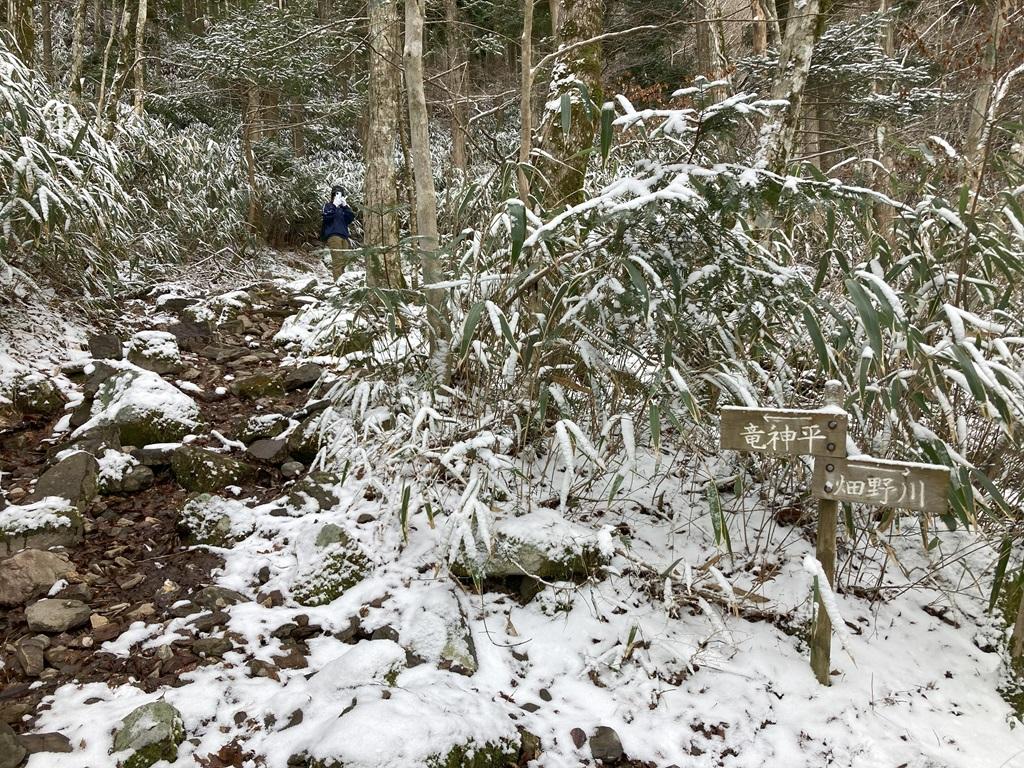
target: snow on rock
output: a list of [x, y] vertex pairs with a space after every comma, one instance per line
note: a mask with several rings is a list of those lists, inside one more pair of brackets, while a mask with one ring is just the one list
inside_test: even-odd
[[143, 446], [149, 444], [179, 440], [197, 428], [200, 420], [200, 410], [194, 400], [154, 373], [123, 361], [106, 361], [105, 365], [115, 368], [115, 372], [100, 385], [93, 403], [89, 420], [74, 432], [72, 436], [79, 436], [94, 427], [112, 425], [119, 427], [122, 445]]
[[144, 369], [160, 374], [179, 372], [184, 367], [176, 338], [172, 333], [160, 331], [149, 330], [136, 333], [129, 340], [127, 344], [127, 357], [130, 362]]
[[19, 550], [29, 548], [45, 549], [52, 546], [70, 546], [81, 540], [82, 522], [79, 513], [67, 499], [49, 496], [37, 501], [23, 505], [10, 505], [0, 510], [0, 556], [10, 554]]

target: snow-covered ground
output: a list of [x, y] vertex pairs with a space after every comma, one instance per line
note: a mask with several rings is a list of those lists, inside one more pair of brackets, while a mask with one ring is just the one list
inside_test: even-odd
[[[614, 550], [609, 564], [584, 584], [549, 583], [532, 600], [489, 586], [482, 593], [448, 575], [448, 519], [415, 504], [403, 531], [401, 487], [375, 473], [374, 452], [387, 441], [387, 432], [366, 428], [366, 414], [348, 407], [334, 411], [335, 450], [326, 467], [344, 472], [333, 487], [339, 503], [326, 510], [292, 501], [226, 505], [238, 543], [226, 549], [218, 583], [254, 599], [227, 609], [235, 646], [221, 661], [182, 675], [183, 685], [147, 694], [132, 686], [66, 684], [50, 698], [36, 729], [67, 734], [75, 752], [32, 756], [28, 768], [112, 767], [113, 730], [129, 712], [145, 702], [164, 699], [182, 712], [187, 736], [173, 767], [195, 766], [227, 744], [240, 746], [247, 767], [285, 768], [299, 754], [352, 768], [424, 766], [456, 745], [519, 742], [521, 728], [541, 739], [537, 768], [593, 765], [589, 743], [577, 747], [571, 731], [614, 728], [629, 759], [657, 766], [924, 768], [1007, 768], [1024, 765], [1024, 732], [999, 694], [1001, 655], [981, 650], [1007, 630], [984, 615], [986, 578], [976, 578], [993, 558], [968, 532], [933, 532], [942, 543], [924, 553], [917, 519], [908, 517], [875, 546], [858, 542], [854, 561], [845, 531], [840, 531], [840, 585], [881, 586], [874, 602], [842, 588], [836, 602], [847, 626], [845, 649], [833, 643], [833, 686], [820, 687], [809, 668], [806, 638], [812, 613], [812, 577], [803, 559], [813, 553], [812, 528], [777, 524], [757, 485], [748, 480], [742, 499], [722, 492], [734, 555], [715, 542], [706, 485], [738, 472], [732, 456], [709, 464], [682, 454], [666, 479], [669, 435], [660, 461], [641, 447], [615, 501], [598, 500], [561, 512], [539, 507], [539, 499], [559, 495], [561, 473], [539, 463], [525, 465], [522, 493], [492, 507], [497, 523], [527, 512], [570, 519], [569, 536], [595, 541]], [[327, 567], [330, 550], [316, 541], [331, 524], [356, 543], [368, 562], [366, 577], [325, 606], [299, 606], [293, 596]], [[464, 618], [471, 634], [478, 669], [469, 676], [428, 663], [407, 667], [405, 649], [426, 657], [444, 643], [444, 621]], [[309, 641], [305, 668], [277, 670], [277, 678], [252, 674], [252, 658], [270, 663], [284, 652], [273, 631], [303, 615], [323, 630]], [[104, 648], [115, 655], [170, 644], [194, 616], [161, 625], [138, 624]], [[254, 601], [257, 593], [276, 589], [285, 595], [284, 605], [269, 608]], [[294, 321], [285, 326], [296, 341], [312, 337]], [[351, 642], [354, 621], [365, 639]]]

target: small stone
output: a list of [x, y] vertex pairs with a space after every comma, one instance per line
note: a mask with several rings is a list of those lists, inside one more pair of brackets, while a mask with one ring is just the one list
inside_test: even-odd
[[176, 443], [169, 444], [156, 444], [130, 450], [131, 455], [143, 465], [147, 467], [158, 467], [170, 465], [174, 451], [180, 446]]
[[274, 657], [273, 661], [279, 669], [290, 669], [294, 670], [307, 668], [308, 664], [306, 656], [298, 645], [294, 644], [285, 644], [282, 648], [287, 652], [285, 655]]
[[277, 376], [261, 372], [236, 380], [231, 384], [230, 389], [236, 396], [247, 399], [257, 399], [268, 396], [278, 396], [284, 394], [284, 389], [281, 378]]
[[265, 585], [270, 579], [271, 574], [269, 566], [265, 565], [258, 570], [257, 575], [257, 580], [260, 585]]
[[115, 334], [110, 333], [108, 334], [97, 334], [88, 338], [88, 345], [90, 354], [94, 359], [99, 360], [109, 359], [114, 360], [121, 360], [123, 357], [123, 348], [121, 338]]
[[552, 697], [550, 693], [546, 688], [539, 689], [539, 696], [543, 701], [548, 702], [552, 701]]
[[542, 708], [537, 704], [532, 702], [528, 702], [520, 706], [521, 709], [525, 711], [530, 713], [534, 713], [540, 710]]
[[606, 763], [617, 763], [623, 756], [623, 750], [619, 736], [612, 728], [605, 726], [598, 726], [589, 741], [592, 757]]
[[16, 768], [21, 762], [26, 754], [26, 750], [17, 735], [7, 723], [0, 721], [0, 768]]
[[107, 625], [110, 624], [110, 620], [100, 614], [95, 613], [90, 616], [90, 625], [94, 630]]
[[276, 681], [279, 681], [278, 669], [274, 665], [262, 660], [254, 660], [249, 663], [249, 673], [251, 677], [263, 677], [272, 679]]
[[144, 705], [134, 710], [124, 719], [122, 727], [114, 733], [113, 752], [133, 752], [121, 765], [125, 768], [147, 768], [160, 760], [174, 762], [177, 757], [178, 746], [182, 743], [185, 734], [181, 714], [171, 705], [163, 701], [156, 701]]
[[283, 477], [287, 479], [292, 479], [298, 477], [304, 471], [305, 467], [301, 462], [293, 461], [287, 461], [281, 465], [280, 471]]
[[587, 739], [586, 733], [582, 729], [577, 727], [572, 729], [570, 732], [570, 736], [575, 747], [579, 750], [586, 743]]
[[123, 590], [129, 590], [139, 585], [145, 581], [146, 577], [145, 575], [140, 573], [135, 575], [124, 581], [119, 583], [119, 587]]
[[45, 666], [45, 659], [44, 655], [49, 642], [46, 637], [25, 637], [18, 641], [15, 647], [15, 656], [24, 673], [28, 677], [39, 677]]
[[210, 613], [204, 614], [191, 621], [190, 624], [196, 631], [206, 633], [210, 632], [219, 627], [225, 626], [228, 622], [230, 618], [226, 612], [220, 611], [215, 611]]
[[359, 524], [366, 524], [374, 521], [375, 517], [369, 513], [363, 513], [358, 516], [356, 522]]
[[25, 734], [20, 737], [21, 742], [28, 754], [49, 753], [73, 753], [73, 747], [68, 737], [58, 733], [40, 733], [38, 734]]
[[31, 631], [54, 633], [65, 632], [83, 625], [90, 620], [91, 610], [85, 603], [75, 600], [43, 599], [29, 606], [26, 610], [25, 615], [28, 626]]
[[10, 502], [16, 503], [28, 495], [28, 492], [23, 488], [19, 486], [14, 486], [8, 492], [7, 497]]
[[125, 615], [125, 619], [130, 623], [138, 621], [145, 621], [155, 615], [156, 611], [153, 603], [143, 603], [132, 610]]

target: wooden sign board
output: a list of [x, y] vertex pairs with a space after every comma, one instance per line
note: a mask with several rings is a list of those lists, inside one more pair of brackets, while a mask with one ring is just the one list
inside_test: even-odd
[[865, 457], [854, 459], [816, 459], [812, 484], [813, 495], [824, 499], [885, 506], [939, 514], [946, 513], [948, 506], [948, 493], [951, 481], [950, 470], [945, 466], [888, 461]]
[[836, 411], [820, 410], [794, 410], [727, 407], [722, 409], [720, 427], [722, 449], [730, 450], [762, 452], [780, 456], [809, 455], [827, 457], [846, 457], [847, 415]]

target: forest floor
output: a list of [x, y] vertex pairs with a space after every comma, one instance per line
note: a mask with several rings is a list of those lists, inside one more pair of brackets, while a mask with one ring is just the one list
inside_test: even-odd
[[[615, 504], [580, 505], [566, 517], [548, 505], [532, 503], [502, 531], [543, 548], [551, 544], [599, 555], [602, 567], [539, 582], [505, 576], [477, 584], [450, 576], [439, 542], [441, 525], [421, 511], [402, 524], [398, 489], [378, 484], [358, 445], [328, 461], [313, 458], [303, 427], [322, 410], [331, 387], [362, 375], [328, 356], [304, 354], [305, 318], [328, 315], [334, 291], [320, 266], [291, 258], [249, 282], [161, 284], [89, 321], [41, 301], [1, 326], [0, 385], [28, 369], [45, 373], [63, 391], [68, 407], [50, 415], [21, 414], [0, 424], [0, 477], [9, 515], [28, 508], [35, 481], [69, 454], [58, 452], [99, 408], [88, 392], [95, 367], [83, 346], [93, 332], [174, 332], [180, 345], [179, 365], [161, 379], [194, 402], [202, 427], [191, 437], [132, 455], [152, 470], [151, 484], [141, 490], [104, 493], [82, 502], [83, 536], [66, 548], [71, 567], [60, 581], [3, 610], [0, 623], [0, 768], [106, 768], [131, 758], [116, 735], [137, 708], [161, 700], [178, 710], [184, 729], [174, 759], [157, 765], [254, 768], [537, 765], [552, 768], [586, 765], [727, 767], [1006, 768], [1024, 765], [1024, 730], [999, 693], [1005, 623], [987, 616], [980, 572], [992, 557], [967, 531], [944, 532], [935, 551], [922, 552], [916, 519], [897, 523], [883, 544], [855, 552], [841, 533], [838, 603], [847, 627], [833, 649], [833, 685], [818, 686], [806, 661], [813, 592], [803, 558], [813, 552], [813, 517], [773, 502], [755, 486], [731, 497], [735, 463], [725, 456], [711, 461], [679, 449], [643, 452]], [[197, 522], [181, 512], [198, 489], [170, 457], [183, 446], [246, 468], [218, 481]], [[45, 594], [85, 607], [66, 629], [29, 629], [26, 613]], [[731, 511], [732, 555], [716, 544], [706, 500], [708, 483], [718, 484]], [[95, 447], [101, 475], [111, 474], [131, 446]], [[934, 564], [945, 557], [953, 564], [934, 577]], [[4, 722], [18, 735], [5, 742]], [[385, 438], [365, 429], [366, 442]]]

